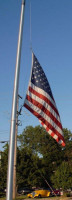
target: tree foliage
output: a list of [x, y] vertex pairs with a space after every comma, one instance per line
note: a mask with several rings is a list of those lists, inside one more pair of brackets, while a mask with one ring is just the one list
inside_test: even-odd
[[6, 189], [7, 179], [7, 174], [8, 160], [8, 145], [7, 143], [4, 147], [4, 151], [2, 152], [1, 153], [1, 158], [0, 171], [0, 191], [4, 191], [5, 187]]
[[[17, 158], [17, 183], [18, 189], [25, 187], [48, 187], [48, 183], [53, 187], [59, 188], [61, 187], [64, 189], [72, 188], [72, 171], [71, 167], [72, 163], [72, 141], [71, 139], [72, 135], [71, 131], [67, 129], [63, 129], [66, 145], [64, 148], [62, 147], [49, 135], [48, 134], [43, 127], [37, 126], [35, 127], [29, 126], [24, 129], [24, 130], [22, 134], [18, 136]], [[4, 145], [4, 150], [2, 154], [2, 157], [0, 169], [0, 190], [4, 189], [6, 187], [7, 175], [8, 155], [8, 145]]]
[[[37, 164], [35, 159], [33, 162], [34, 162], [34, 166], [36, 166], [37, 166], [38, 170], [36, 170], [36, 167], [34, 169], [34, 174], [36, 171], [36, 175], [37, 179], [40, 177], [41, 186], [46, 186], [45, 180], [41, 177], [44, 177], [49, 183], [53, 185], [54, 184], [53, 180], [55, 177], [56, 181], [58, 179], [56, 175], [60, 170], [61, 173], [62, 171], [65, 177], [64, 168], [66, 168], [65, 171], [67, 170], [66, 165], [69, 164], [69, 166], [71, 165], [72, 161], [72, 150], [71, 152], [72, 142], [71, 138], [72, 134], [71, 131], [70, 131], [67, 129], [63, 129], [66, 145], [63, 149], [51, 136], [50, 137], [43, 127], [37, 126], [35, 127], [29, 126], [25, 128], [22, 134], [18, 137], [20, 144], [19, 149], [25, 148], [30, 151], [31, 151], [34, 158], [38, 159], [38, 160]], [[66, 188], [66, 186], [61, 184], [61, 180], [59, 185], [57, 181], [55, 184], [55, 187], [63, 187], [63, 189]], [[71, 175], [71, 167], [69, 167], [69, 172]], [[33, 177], [33, 173], [31, 179], [34, 185], [34, 183], [32, 177]], [[39, 185], [39, 181], [37, 181], [37, 185]], [[38, 166], [38, 164], [40, 161], [40, 166]], [[63, 168], [63, 163], [65, 163]], [[62, 175], [63, 179], [64, 181], [64, 177]], [[66, 185], [68, 186], [69, 185], [70, 188], [70, 184]], [[59, 176], [61, 176], [60, 174], [59, 172]], [[34, 179], [35, 180], [36, 180], [35, 176]], [[70, 180], [69, 178], [67, 182]], [[30, 175], [32, 173], [31, 171]], [[36, 183], [35, 184], [36, 186]]]
[[72, 171], [69, 165], [69, 163], [64, 161], [63, 163], [62, 161], [62, 163], [57, 169], [55, 172], [55, 173], [51, 178], [54, 185], [54, 187], [56, 187], [61, 188], [67, 190], [65, 189], [71, 188], [72, 190]]

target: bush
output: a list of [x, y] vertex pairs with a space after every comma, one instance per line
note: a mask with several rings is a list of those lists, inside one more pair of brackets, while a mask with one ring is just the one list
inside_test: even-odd
[[69, 197], [70, 197], [70, 193], [67, 193], [66, 196]]

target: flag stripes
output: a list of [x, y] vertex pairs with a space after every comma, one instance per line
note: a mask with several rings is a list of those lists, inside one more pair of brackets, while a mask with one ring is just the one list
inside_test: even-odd
[[[44, 105], [47, 110], [48, 108], [48, 110], [60, 123], [60, 117], [59, 116], [47, 102], [46, 104], [46, 100], [45, 102], [42, 98], [41, 101], [42, 108]], [[27, 95], [31, 97], [31, 99], [33, 95], [33, 99], [37, 101], [38, 102], [40, 102], [40, 97], [37, 96], [32, 93], [28, 90]]]
[[63, 142], [64, 138], [61, 139], [61, 136], [60, 138], [58, 134], [58, 136], [47, 127], [44, 123], [39, 120], [42, 126], [45, 128], [49, 135], [51, 135], [57, 142], [63, 146], [65, 146], [65, 142]]
[[[33, 64], [32, 68], [31, 79], [29, 83], [27, 94], [25, 99], [24, 106], [33, 114], [38, 118], [41, 124], [46, 130], [57, 142], [63, 146], [65, 146], [64, 138], [62, 130], [62, 125], [60, 119], [59, 113], [57, 109], [56, 104], [53, 97], [51, 90], [44, 73], [42, 73], [43, 71], [35, 56], [34, 57], [34, 53], [33, 56]], [[43, 75], [43, 80], [42, 78]], [[41, 74], [40, 73], [41, 70]], [[37, 71], [34, 71], [35, 70]], [[40, 77], [41, 76], [41, 79]], [[44, 81], [45, 80], [47, 81]]]
[[[49, 96], [48, 94], [47, 96], [45, 92], [46, 97], [45, 95], [44, 97], [44, 91], [43, 94], [39, 92], [39, 94], [35, 89], [34, 87], [34, 89], [31, 87], [29, 87], [29, 91], [42, 99], [49, 105], [52, 107], [55, 112], [59, 115], [58, 110], [56, 109], [56, 105], [55, 105], [53, 101], [52, 103], [52, 100]], [[48, 95], [48, 99], [47, 97]], [[32, 85], [33, 85], [33, 84], [32, 83]], [[42, 93], [42, 90], [41, 91]]]
[[[59, 128], [62, 128], [62, 126], [61, 123], [52, 115], [52, 113], [47, 110], [43, 105], [29, 96], [28, 94], [26, 98], [29, 102], [31, 102], [32, 104], [35, 105], [37, 108], [36, 109], [39, 108], [38, 110], [40, 109], [40, 112], [43, 111], [42, 113], [43, 113], [43, 117], [44, 115], [46, 116], [44, 118], [47, 118], [47, 115], [50, 118], [50, 120], [54, 121], [54, 122]], [[44, 112], [44, 113], [43, 112]], [[53, 123], [53, 122], [52, 123]]]
[[[38, 118], [40, 118], [41, 121], [43, 121], [47, 125], [47, 124], [49, 125], [50, 128], [51, 128], [52, 131], [54, 129], [54, 131], [56, 130], [62, 134], [62, 129], [59, 128], [59, 126], [54, 123], [54, 121], [52, 121], [52, 119], [46, 115], [43, 111], [33, 104], [33, 103], [31, 103], [29, 100], [28, 101], [26, 96], [26, 102], [25, 103], [27, 104], [27, 106], [30, 106], [31, 109], [32, 109], [32, 113], [34, 114], [33, 112], [33, 110], [36, 111], [37, 114], [36, 115]], [[52, 128], [51, 128], [52, 125]], [[24, 105], [24, 106], [26, 106]], [[48, 123], [50, 123], [48, 124]], [[50, 125], [49, 124], [50, 124]]]
[[[28, 101], [26, 101], [26, 103], [24, 105], [27, 109], [39, 119], [42, 123], [40, 124], [44, 125], [43, 124], [47, 125], [45, 126], [48, 127], [48, 129], [46, 128], [48, 130], [49, 130], [49, 129], [53, 132], [59, 137], [63, 140], [63, 136], [52, 126], [49, 122], [42, 117], [43, 116], [38, 113], [39, 112], [34, 111], [36, 110], [31, 108], [31, 103], [30, 105]], [[28, 104], [29, 104], [29, 105], [28, 106]], [[35, 108], [35, 107], [34, 106], [34, 108]], [[48, 132], [49, 131], [47, 131], [47, 132]]]

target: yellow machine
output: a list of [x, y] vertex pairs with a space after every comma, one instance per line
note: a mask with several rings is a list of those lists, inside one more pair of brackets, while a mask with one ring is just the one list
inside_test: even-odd
[[37, 198], [44, 197], [49, 197], [50, 195], [50, 191], [46, 190], [36, 190], [26, 196], [29, 198], [34, 198], [39, 197]]

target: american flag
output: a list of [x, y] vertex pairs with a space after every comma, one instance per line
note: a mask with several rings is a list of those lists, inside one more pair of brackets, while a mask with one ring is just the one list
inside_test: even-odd
[[56, 105], [51, 89], [49, 83], [43, 70], [38, 60], [34, 54], [33, 52], [32, 55], [32, 68], [31, 75], [27, 92], [24, 104], [24, 108], [25, 107], [33, 114], [38, 118], [41, 124], [46, 130], [57, 142], [63, 146], [65, 146], [64, 135], [63, 136], [62, 125], [60, 120], [60, 116], [58, 111]]

